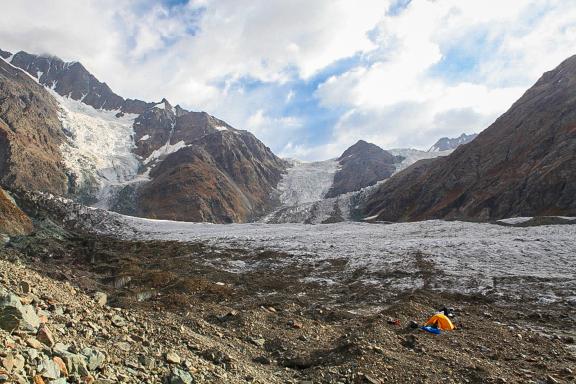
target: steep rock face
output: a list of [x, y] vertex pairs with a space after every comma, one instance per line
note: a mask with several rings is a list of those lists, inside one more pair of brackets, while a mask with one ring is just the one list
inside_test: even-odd
[[378, 219], [396, 221], [438, 218], [494, 219], [517, 216], [554, 215], [576, 215], [576, 56], [572, 56], [552, 71], [546, 73], [504, 114], [474, 140], [474, 144], [462, 145], [447, 157], [418, 163], [393, 177], [379, 188], [370, 199], [364, 210], [367, 216], [377, 215]]
[[466, 144], [472, 141], [478, 134], [470, 134], [470, 135], [463, 133], [462, 135], [456, 138], [452, 138], [444, 137], [438, 140], [427, 152], [438, 152], [450, 150], [454, 150], [461, 145]]
[[68, 179], [64, 170], [59, 146], [65, 138], [57, 115], [58, 105], [45, 89], [24, 73], [0, 59], [0, 178], [2, 184], [6, 186], [46, 191], [58, 194], [66, 194], [68, 189]]
[[[234, 130], [222, 131], [213, 129], [195, 140], [184, 140], [180, 135], [173, 133], [171, 144], [184, 143], [182, 148], [170, 154], [150, 172], [151, 181], [143, 186], [138, 193], [139, 207], [136, 215], [164, 219], [192, 221], [231, 222], [243, 222], [252, 220], [264, 213], [272, 204], [271, 193], [280, 179], [286, 164], [248, 132]], [[184, 125], [191, 120], [179, 117], [176, 126]], [[199, 128], [193, 126], [191, 130]]]
[[0, 188], [0, 233], [4, 233], [10, 235], [23, 235], [28, 234], [32, 231], [33, 227], [32, 223], [29, 217], [23, 212], [20, 209], [2, 188]]
[[97, 109], [120, 110], [125, 113], [143, 113], [145, 109], [151, 107], [154, 103], [147, 103], [139, 100], [125, 99], [114, 93], [106, 83], [101, 82], [94, 76], [79, 62], [65, 62], [57, 57], [41, 55], [35, 55], [20, 51], [11, 57], [10, 64], [22, 69], [38, 80], [43, 85], [52, 89], [62, 96], [68, 97], [74, 100], [78, 100]]
[[325, 197], [330, 198], [346, 193], [356, 191], [375, 184], [379, 181], [390, 177], [396, 169], [396, 164], [400, 160], [388, 152], [373, 144], [361, 140], [346, 150], [338, 160], [341, 168], [336, 172], [332, 186]]

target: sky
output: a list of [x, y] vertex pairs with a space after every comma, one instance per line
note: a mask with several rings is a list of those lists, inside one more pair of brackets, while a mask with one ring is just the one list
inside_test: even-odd
[[80, 61], [96, 76], [123, 97], [159, 102], [163, 97], [190, 110], [208, 112], [237, 128], [251, 131], [279, 156], [306, 160], [321, 160], [336, 157], [361, 138], [387, 149], [410, 147], [427, 150], [438, 138], [482, 131], [504, 112], [546, 71], [552, 69], [576, 52], [576, 0], [138, 0], [19, 0], [4, 3], [0, 15], [0, 49], [54, 55], [68, 61]]

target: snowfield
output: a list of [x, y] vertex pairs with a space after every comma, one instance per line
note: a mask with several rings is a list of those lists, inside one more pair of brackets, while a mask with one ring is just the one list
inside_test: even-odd
[[79, 101], [64, 97], [51, 90], [52, 96], [56, 99], [60, 106], [59, 118], [69, 138], [61, 147], [65, 165], [71, 173], [75, 175], [78, 185], [97, 191], [94, 196], [97, 200], [95, 206], [106, 209], [110, 207], [110, 202], [115, 192], [130, 183], [145, 181], [146, 177], [138, 176], [140, 162], [132, 150], [135, 146], [134, 139], [133, 123], [137, 115], [131, 114], [125, 114], [120, 117], [116, 117], [117, 111], [98, 110]]
[[[174, 240], [186, 242], [202, 242], [218, 248], [251, 250], [248, 254], [240, 253], [233, 257], [206, 259], [207, 264], [234, 273], [259, 270], [263, 272], [302, 269], [301, 282], [315, 281], [325, 286], [346, 286], [350, 284], [361, 284], [381, 291], [383, 296], [392, 296], [418, 288], [425, 288], [446, 291], [489, 294], [502, 300], [529, 300], [544, 303], [562, 301], [576, 306], [576, 225], [543, 226], [522, 228], [452, 221], [431, 221], [385, 225], [349, 222], [323, 225], [289, 224], [265, 224], [261, 223], [224, 225], [151, 220], [111, 214], [121, 225], [107, 231], [105, 224], [97, 229], [101, 232], [129, 239], [148, 240]], [[279, 252], [285, 256], [255, 261], [254, 254], [264, 250]]]
[[338, 169], [339, 164], [336, 159], [323, 161], [306, 163], [308, 162], [293, 161], [293, 166], [289, 168], [286, 174], [280, 182], [277, 188], [280, 193], [280, 200], [283, 206], [295, 206], [300, 204], [304, 204], [321, 200], [331, 187], [334, 179], [334, 176]]

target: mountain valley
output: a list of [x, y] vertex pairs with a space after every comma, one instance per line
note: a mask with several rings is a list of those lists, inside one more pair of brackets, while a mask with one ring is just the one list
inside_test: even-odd
[[[247, 128], [241, 130], [205, 112], [189, 111], [166, 100], [151, 102], [120, 97], [78, 62], [65, 62], [53, 56], [0, 51], [0, 383], [36, 384], [99, 383], [295, 383], [381, 384], [386, 383], [565, 383], [575, 382], [576, 291], [576, 55], [545, 74], [510, 109], [481, 133], [441, 138], [428, 151], [411, 148], [384, 148], [360, 139], [334, 159], [308, 162], [280, 158]], [[419, 328], [427, 319], [446, 306], [453, 307], [455, 330], [434, 334]]]

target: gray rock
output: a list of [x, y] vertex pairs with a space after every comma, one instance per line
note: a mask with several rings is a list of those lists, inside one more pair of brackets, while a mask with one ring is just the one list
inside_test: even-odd
[[67, 384], [67, 380], [64, 378], [57, 378], [59, 379], [52, 380], [51, 379], [50, 384]]
[[41, 362], [37, 367], [39, 372], [41, 372], [42, 377], [49, 379], [58, 379], [60, 376], [60, 371], [59, 367], [55, 362], [50, 359], [46, 357]]
[[86, 356], [87, 368], [92, 371], [97, 369], [101, 367], [106, 359], [105, 354], [97, 350], [89, 348], [84, 348], [82, 351], [82, 355]]
[[70, 353], [63, 353], [61, 356], [67, 367], [69, 374], [72, 375], [76, 374], [82, 377], [89, 375], [89, 371], [86, 365], [86, 358], [82, 355]]
[[0, 288], [0, 328], [1, 328], [9, 332], [19, 329], [34, 332], [38, 329], [40, 323], [39, 319], [31, 305], [22, 305], [18, 296]]
[[173, 352], [168, 352], [166, 355], [166, 360], [168, 363], [175, 364], [180, 364], [181, 360], [180, 356]]
[[100, 292], [96, 292], [94, 295], [94, 299], [99, 305], [103, 306], [107, 304], [107, 301], [108, 297], [106, 293]]
[[118, 327], [122, 327], [126, 325], [126, 320], [122, 317], [118, 315], [114, 315], [111, 319], [112, 324]]
[[171, 375], [169, 379], [169, 383], [172, 384], [190, 384], [194, 383], [194, 378], [187, 372], [183, 370], [178, 368], [174, 368]]

